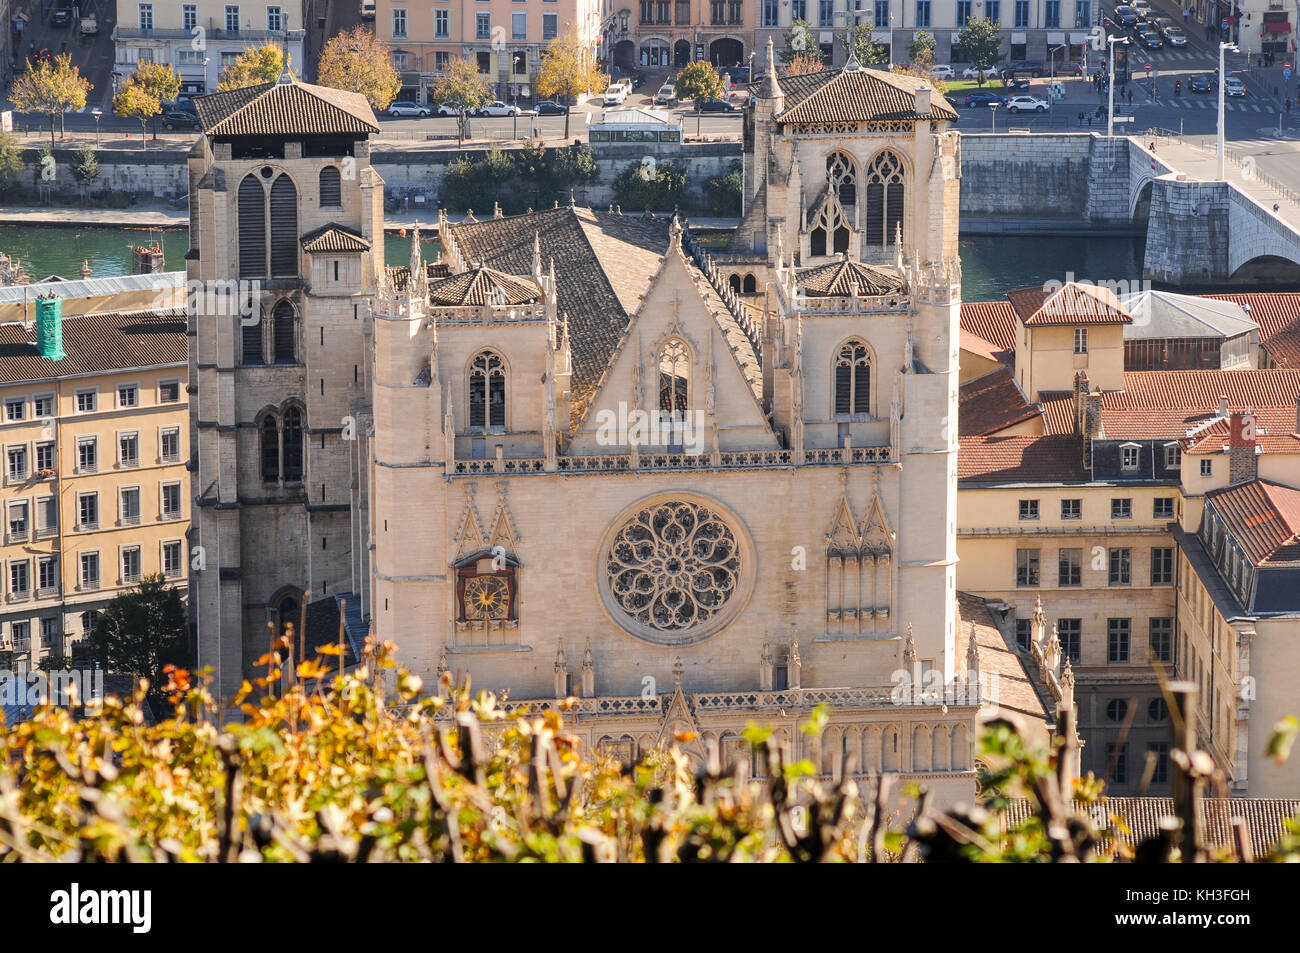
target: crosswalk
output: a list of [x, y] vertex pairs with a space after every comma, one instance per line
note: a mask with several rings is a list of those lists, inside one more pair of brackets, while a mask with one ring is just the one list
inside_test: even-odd
[[1175, 64], [1197, 62], [1206, 64], [1214, 60], [1214, 56], [1203, 51], [1198, 51], [1186, 48], [1181, 49], [1165, 47], [1160, 49], [1149, 51], [1141, 48], [1129, 50], [1130, 61], [1140, 63], [1151, 62], [1155, 67], [1165, 63]]
[[[1217, 98], [1190, 98], [1185, 96], [1172, 98], [1159, 98], [1135, 104], [1135, 106], [1157, 106], [1179, 108], [1194, 110], [1208, 110], [1217, 111]], [[1224, 106], [1226, 111], [1253, 112], [1263, 114], [1276, 114], [1280, 111], [1276, 106], [1229, 99], [1225, 99]]]

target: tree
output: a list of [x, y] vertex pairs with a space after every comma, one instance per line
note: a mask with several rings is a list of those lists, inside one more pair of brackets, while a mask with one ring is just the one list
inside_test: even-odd
[[65, 53], [34, 66], [29, 63], [27, 70], [14, 79], [9, 95], [15, 109], [22, 114], [46, 114], [50, 117], [51, 147], [55, 142], [55, 120], [62, 117], [66, 110], [79, 110], [85, 107], [88, 94], [94, 88], [71, 63], [71, 55]]
[[782, 56], [784, 62], [789, 63], [797, 57], [802, 56], [815, 59], [819, 64], [822, 60], [822, 52], [817, 42], [811, 26], [806, 20], [797, 19], [792, 22], [790, 29], [785, 33], [785, 46]]
[[435, 81], [432, 91], [435, 101], [440, 105], [446, 105], [456, 110], [459, 142], [464, 142], [470, 112], [492, 101], [491, 91], [479, 74], [475, 65], [460, 57], [450, 61], [443, 75]]
[[[605, 88], [608, 77], [594, 65], [589, 48], [581, 41], [576, 23], [570, 25], [563, 34], [550, 41], [543, 53], [535, 85], [539, 94], [545, 98], [562, 97], [567, 105], [572, 105], [571, 98], [581, 93]], [[565, 123], [565, 139], [569, 136], [569, 116], [566, 112]]]
[[684, 67], [678, 76], [675, 85], [675, 95], [680, 100], [693, 100], [697, 110], [705, 99], [719, 97], [723, 91], [721, 78], [710, 63], [702, 61], [696, 61]]
[[95, 150], [87, 144], [76, 151], [72, 167], [74, 175], [83, 188], [83, 192], [99, 177], [101, 170]]
[[392, 64], [392, 49], [377, 38], [373, 31], [358, 25], [331, 38], [324, 46], [317, 67], [317, 82], [321, 85], [363, 94], [374, 110], [385, 110], [401, 90], [400, 75]]
[[149, 119], [161, 112], [160, 100], [150, 93], [144, 86], [134, 82], [133, 77], [119, 87], [119, 91], [113, 102], [113, 108], [116, 115], [125, 118], [135, 118], [141, 122], [142, 130], [142, 146], [147, 148], [146, 133]]
[[[172, 101], [178, 96], [180, 87], [180, 76], [167, 63], [137, 62], [136, 72], [127, 80], [139, 86], [151, 97], [158, 101], [160, 113], [162, 103]], [[154, 113], [153, 139], [157, 140], [157, 113]]]
[[851, 29], [842, 31], [837, 39], [840, 44], [852, 51], [861, 66], [875, 66], [886, 65], [890, 59], [885, 45], [876, 43], [872, 38], [872, 27], [869, 22], [863, 21], [858, 23]]
[[800, 54], [785, 62], [780, 71], [781, 76], [796, 76], [819, 72], [823, 70], [823, 64], [820, 58]]
[[250, 48], [241, 53], [235, 61], [222, 72], [218, 88], [222, 90], [238, 89], [276, 81], [285, 69], [285, 57], [282, 48], [275, 43], [268, 43], [262, 46]]
[[704, 191], [706, 201], [712, 214], [719, 217], [735, 217], [741, 214], [741, 194], [743, 186], [743, 169], [741, 161], [733, 161], [724, 175], [713, 176], [708, 179]]
[[22, 152], [13, 136], [6, 132], [0, 132], [0, 189], [9, 186], [21, 171], [23, 166]]
[[999, 26], [987, 18], [970, 19], [967, 24], [959, 33], [956, 41], [968, 59], [980, 70], [978, 84], [982, 86], [985, 80], [985, 71], [1000, 58], [1000, 47]]
[[910, 66], [912, 70], [924, 72], [934, 65], [936, 43], [932, 34], [925, 30], [918, 30], [914, 35], [913, 40], [908, 43], [907, 49], [911, 61]]
[[621, 205], [627, 206], [629, 210], [668, 211], [677, 208], [685, 196], [687, 188], [687, 179], [685, 167], [677, 163], [665, 162], [643, 162], [630, 164], [615, 180], [613, 191], [616, 201]]
[[167, 585], [159, 573], [144, 577], [139, 585], [115, 597], [103, 611], [87, 642], [88, 651], [108, 672], [132, 675], [149, 679], [151, 699], [163, 699], [164, 665], [186, 665], [188, 637], [186, 612], [177, 589]]

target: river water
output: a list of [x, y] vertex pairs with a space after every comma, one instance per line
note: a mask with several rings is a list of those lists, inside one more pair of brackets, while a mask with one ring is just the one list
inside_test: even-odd
[[[1035, 236], [1031, 237], [968, 236], [959, 240], [963, 266], [963, 300], [1001, 299], [1007, 289], [1041, 284], [1050, 280], [1067, 281], [1067, 274], [1099, 283], [1124, 281], [1136, 284], [1141, 276], [1143, 242], [1141, 238]], [[187, 231], [114, 228], [67, 228], [52, 226], [0, 226], [0, 250], [21, 260], [28, 273], [36, 280], [54, 274], [70, 279], [79, 278], [82, 260], [87, 260], [94, 276], [113, 276], [130, 273], [132, 245], [161, 241], [168, 270], [183, 270], [188, 243]], [[409, 260], [410, 238], [389, 234], [384, 244], [387, 264], [401, 264]], [[427, 261], [436, 257], [436, 243], [430, 241], [425, 251]]]

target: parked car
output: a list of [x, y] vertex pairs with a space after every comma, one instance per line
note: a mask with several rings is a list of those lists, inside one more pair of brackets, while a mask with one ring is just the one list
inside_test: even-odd
[[1126, 29], [1131, 29], [1136, 26], [1140, 19], [1136, 11], [1129, 5], [1120, 5], [1115, 8], [1114, 15], [1114, 20], [1122, 27]]
[[1174, 25], [1167, 28], [1164, 32], [1164, 36], [1167, 43], [1172, 47], [1185, 47], [1187, 44], [1187, 36], [1181, 27]]
[[610, 106], [622, 105], [627, 98], [629, 91], [628, 87], [620, 82], [612, 85], [607, 88], [603, 96], [603, 105]]
[[1158, 49], [1163, 47], [1163, 42], [1160, 36], [1155, 29], [1144, 25], [1135, 30], [1139, 42], [1145, 49]]
[[386, 111], [388, 115], [394, 117], [413, 116], [419, 118], [428, 117], [431, 113], [429, 108], [410, 101], [395, 101], [389, 105]]
[[82, 16], [80, 24], [80, 31], [83, 36], [93, 36], [99, 34], [97, 18], [93, 16]]
[[1056, 66], [1054, 71], [1056, 76], [1082, 76], [1084, 72], [1082, 64], [1075, 62], [1065, 62]]
[[[961, 73], [962, 79], [979, 79], [981, 71], [979, 67], [972, 66], [964, 69]], [[996, 74], [996, 69], [990, 66], [984, 69], [983, 73], [986, 79]]]
[[696, 104], [698, 112], [733, 112], [737, 110], [736, 106], [726, 101], [714, 98], [708, 98]]
[[526, 110], [514, 105], [510, 105], [498, 100], [481, 107], [471, 113], [474, 116], [482, 118], [487, 117], [505, 117], [532, 114], [532, 110]]
[[434, 114], [441, 117], [457, 117], [461, 114], [461, 110], [457, 107], [447, 103], [436, 105], [434, 110]]
[[1007, 105], [1007, 98], [994, 93], [986, 92], [972, 92], [965, 98], [965, 103], [968, 108], [985, 107], [995, 103], [1001, 106]]
[[1155, 14], [1147, 0], [1132, 0], [1127, 5], [1131, 7], [1140, 20], [1147, 21]]
[[1019, 61], [1010, 64], [1002, 71], [1003, 75], [1012, 75], [1022, 73], [1028, 73], [1035, 78], [1042, 76], [1044, 71], [1042, 62], [1038, 61]]
[[569, 111], [569, 107], [563, 104], [552, 101], [543, 101], [536, 104], [535, 112], [538, 116], [559, 115], [566, 115]]
[[1007, 101], [1006, 107], [1009, 113], [1017, 113], [1023, 111], [1031, 111], [1041, 113], [1046, 111], [1049, 105], [1047, 101], [1028, 95], [1022, 95], [1013, 97]]
[[187, 96], [178, 96], [175, 100], [169, 101], [160, 101], [160, 107], [163, 113], [172, 112], [185, 112], [197, 116], [197, 110], [191, 98]]
[[1224, 78], [1224, 92], [1226, 96], [1237, 97], [1244, 97], [1246, 94], [1246, 88], [1244, 82], [1237, 76], [1230, 75]]
[[1211, 74], [1198, 74], [1191, 77], [1189, 85], [1192, 92], [1199, 93], [1209, 93], [1216, 87], [1216, 79]]
[[935, 65], [930, 68], [929, 75], [933, 78], [941, 80], [945, 80], [952, 79], [954, 74], [952, 66], [944, 64], [942, 65]]
[[671, 105], [676, 101], [674, 84], [670, 82], [666, 82], [661, 86], [656, 95], [654, 102], [659, 105]]
[[196, 129], [201, 127], [197, 115], [191, 112], [174, 110], [165, 113], [160, 117], [163, 128], [167, 130], [180, 129]]

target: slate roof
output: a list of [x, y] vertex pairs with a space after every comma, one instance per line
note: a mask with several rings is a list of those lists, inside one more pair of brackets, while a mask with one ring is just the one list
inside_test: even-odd
[[1300, 490], [1271, 482], [1256, 480], [1251, 482], [1207, 492], [1206, 499], [1212, 502], [1236, 540], [1242, 545], [1251, 561], [1258, 566], [1300, 565]]
[[508, 274], [486, 267], [477, 267], [465, 272], [434, 282], [429, 289], [429, 300], [431, 304], [445, 306], [480, 306], [490, 302], [509, 305], [540, 301], [542, 291], [532, 280]]
[[214, 137], [251, 136], [351, 135], [364, 136], [380, 131], [372, 109], [362, 94], [293, 81], [268, 83], [237, 90], [223, 91], [195, 97], [193, 101], [204, 133]]
[[35, 333], [26, 331], [19, 325], [0, 325], [0, 383], [12, 383], [86, 374], [152, 367], [185, 365], [187, 360], [186, 319], [184, 308], [159, 311], [136, 311], [64, 317], [63, 322], [63, 347], [66, 355], [62, 360], [52, 361], [40, 356], [34, 343]]
[[828, 69], [795, 77], [783, 77], [780, 82], [786, 108], [774, 118], [779, 123], [807, 123], [897, 120], [958, 120], [957, 112], [938, 91], [931, 88], [931, 108], [925, 115], [917, 114], [914, 95], [919, 88], [930, 85], [926, 79], [872, 69]]
[[1026, 326], [1130, 324], [1133, 318], [1122, 306], [1117, 296], [1109, 289], [1095, 285], [1070, 282], [1050, 291], [1041, 285], [1007, 291], [1007, 297], [1018, 318]]
[[1082, 440], [1072, 435], [963, 436], [959, 438], [958, 471], [959, 481], [972, 484], [1053, 483], [1083, 482], [1088, 478], [1082, 464], [1083, 454]]
[[1008, 368], [1001, 368], [988, 374], [961, 384], [959, 390], [959, 408], [958, 431], [960, 436], [993, 434], [1019, 423], [1039, 417], [1040, 409], [1029, 402]]
[[906, 291], [906, 279], [896, 271], [855, 261], [844, 260], [830, 263], [800, 271], [797, 276], [798, 284], [807, 295], [815, 297], [835, 297], [853, 295], [855, 286], [859, 295], [870, 296], [893, 294]]
[[1255, 293], [1212, 295], [1206, 297], [1234, 303], [1249, 309], [1249, 317], [1260, 327], [1260, 342], [1279, 366], [1300, 368], [1300, 292]]
[[1025, 667], [1022, 655], [1011, 646], [997, 627], [983, 599], [973, 594], [957, 591], [958, 631], [954, 641], [956, 665], [963, 669], [966, 665], [967, 654], [973, 623], [979, 657], [980, 672], [997, 674], [998, 705], [1040, 720], [1047, 720], [1052, 717], [1047, 701]]
[[1258, 329], [1257, 325], [1237, 303], [1200, 296], [1149, 290], [1123, 298], [1123, 306], [1134, 318], [1134, 322], [1124, 330], [1124, 339], [1177, 338], [1225, 338], [1232, 337]]
[[361, 253], [370, 249], [371, 243], [355, 230], [335, 223], [331, 223], [301, 236], [303, 249], [309, 253]]
[[[1230, 818], [1241, 816], [1246, 820], [1253, 852], [1257, 859], [1267, 856], [1286, 831], [1285, 821], [1300, 814], [1300, 799], [1244, 798], [1205, 798], [1200, 801], [1203, 836], [1206, 844], [1216, 848], [1231, 847], [1235, 841]], [[1172, 798], [1156, 797], [1108, 797], [1096, 803], [1075, 802], [1074, 810], [1091, 818], [1095, 827], [1105, 830], [1109, 828], [1111, 815], [1119, 817], [1129, 832], [1117, 831], [1122, 842], [1132, 846], [1160, 834], [1160, 818], [1175, 815]], [[1014, 799], [999, 817], [1004, 831], [1021, 824], [1033, 814], [1033, 805], [1026, 799]]]

